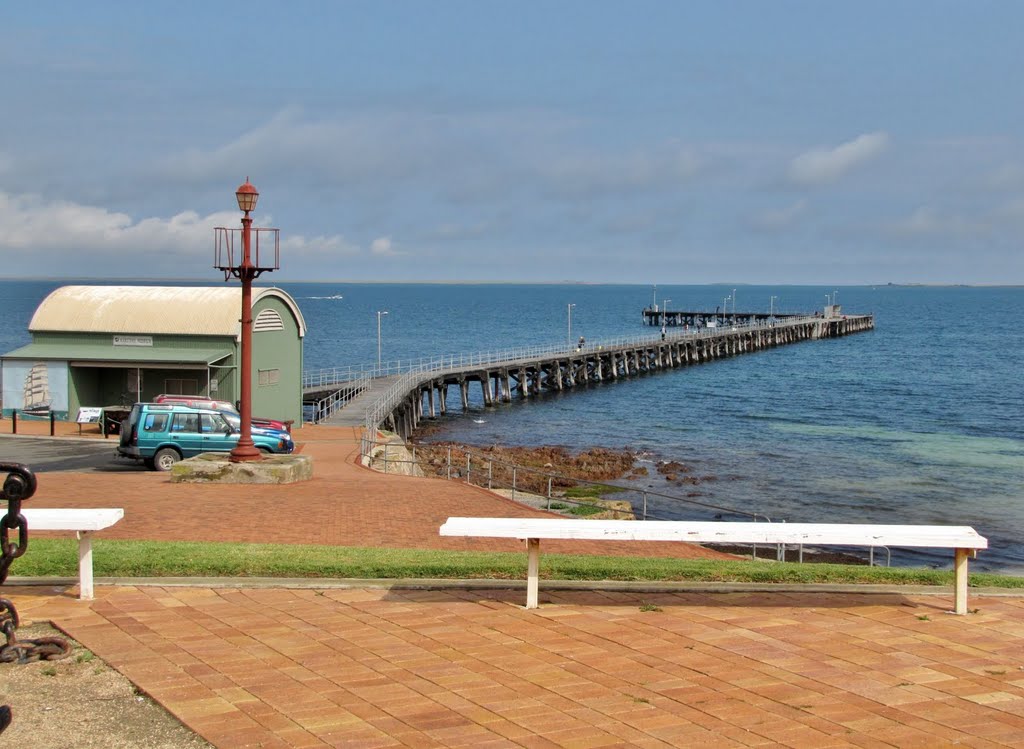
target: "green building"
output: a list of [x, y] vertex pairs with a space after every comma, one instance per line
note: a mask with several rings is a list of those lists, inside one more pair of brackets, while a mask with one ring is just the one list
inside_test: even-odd
[[[54, 413], [58, 419], [74, 419], [80, 408], [126, 406], [167, 392], [194, 395], [235, 403], [240, 396], [241, 288], [231, 287], [64, 286], [53, 291], [38, 307], [29, 325], [32, 343], [3, 355], [3, 414], [8, 417], [13, 410], [38, 414]], [[252, 414], [301, 424], [304, 320], [295, 300], [280, 288], [253, 288]]]

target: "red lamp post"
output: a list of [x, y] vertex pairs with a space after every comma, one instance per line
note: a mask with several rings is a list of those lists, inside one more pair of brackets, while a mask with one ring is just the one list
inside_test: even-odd
[[[234, 243], [235, 230], [219, 227], [215, 229], [215, 266], [225, 273], [225, 280], [232, 277], [238, 278], [242, 285], [241, 319], [240, 382], [239, 410], [240, 414], [240, 437], [236, 446], [230, 453], [229, 457], [232, 462], [258, 461], [263, 457], [252, 441], [251, 430], [252, 360], [252, 282], [264, 272], [279, 269], [279, 238], [277, 229], [252, 229], [251, 211], [255, 208], [259, 195], [257, 189], [247, 179], [237, 190], [236, 196], [239, 209], [244, 212], [241, 233], [242, 252], [239, 264], [235, 262]], [[273, 232], [273, 264], [260, 265], [259, 237], [262, 232]], [[252, 233], [256, 233], [256, 248], [254, 253], [252, 247]]]

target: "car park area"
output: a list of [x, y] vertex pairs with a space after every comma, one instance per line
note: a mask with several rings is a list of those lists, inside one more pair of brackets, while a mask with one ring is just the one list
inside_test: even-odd
[[142, 464], [116, 457], [116, 440], [91, 439], [87, 440], [39, 438], [4, 435], [0, 437], [0, 459], [26, 464], [36, 473], [64, 471], [117, 472], [139, 472], [147, 470]]

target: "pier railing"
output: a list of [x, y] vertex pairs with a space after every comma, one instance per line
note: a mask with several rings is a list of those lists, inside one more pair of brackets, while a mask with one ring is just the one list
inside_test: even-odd
[[[303, 388], [325, 388], [365, 377], [380, 377], [412, 373], [442, 372], [463, 370], [478, 366], [485, 366], [579, 352], [575, 344], [560, 343], [540, 346], [528, 346], [492, 351], [461, 353], [386, 362], [379, 367], [372, 364], [327, 368], [303, 373]], [[585, 350], [627, 348], [663, 340], [669, 341], [713, 338], [724, 332], [757, 330], [772, 327], [786, 327], [824, 318], [809, 316], [780, 319], [774, 322], [760, 321], [749, 324], [725, 324], [718, 327], [666, 332], [664, 340], [657, 333], [637, 336], [624, 336], [587, 342]]]
[[[367, 438], [374, 436], [384, 420], [416, 385], [430, 377], [485, 366], [577, 353], [581, 350], [573, 345], [560, 344], [538, 347], [527, 347], [502, 351], [452, 355], [420, 360], [415, 364], [410, 363], [401, 378], [383, 393], [371, 409], [367, 411], [365, 422], [365, 434]], [[775, 327], [781, 328], [803, 324], [823, 318], [808, 316], [769, 323], [760, 322], [747, 325], [727, 326], [669, 333], [664, 336], [654, 335], [620, 337], [587, 343], [586, 350], [612, 351], [668, 341], [712, 339], [726, 333], [740, 332]]]
[[355, 398], [369, 387], [372, 378], [368, 373], [357, 377], [332, 384], [329, 393], [324, 397], [318, 399], [312, 405], [312, 423], [319, 423], [333, 414], [347, 403]]

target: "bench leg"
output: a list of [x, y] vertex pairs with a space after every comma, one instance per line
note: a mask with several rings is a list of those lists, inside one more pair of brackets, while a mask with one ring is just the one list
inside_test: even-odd
[[79, 541], [79, 566], [80, 600], [92, 600], [94, 597], [93, 580], [93, 563], [92, 554], [91, 533], [86, 531], [80, 531], [76, 533]]
[[967, 611], [968, 579], [968, 558], [969, 550], [965, 549], [956, 549], [954, 566], [955, 574], [954, 605], [954, 613], [958, 615], [965, 615]]
[[538, 598], [539, 576], [539, 539], [532, 538], [527, 540], [528, 550], [528, 565], [527, 598], [526, 609], [535, 609], [539, 607]]

